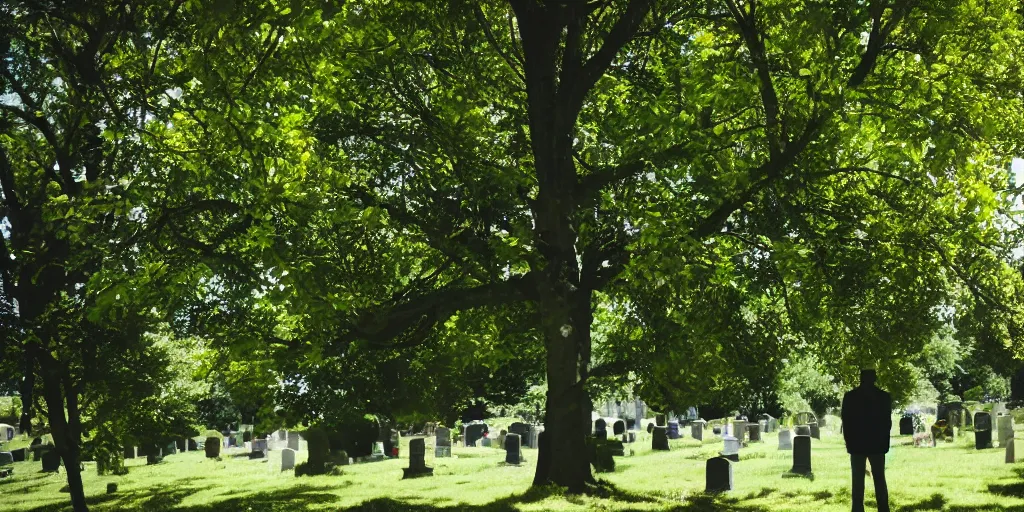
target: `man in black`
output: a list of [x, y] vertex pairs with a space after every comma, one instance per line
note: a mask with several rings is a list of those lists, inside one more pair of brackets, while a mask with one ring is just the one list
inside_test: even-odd
[[860, 374], [861, 385], [845, 394], [842, 405], [843, 432], [852, 467], [852, 512], [864, 512], [864, 498], [866, 461], [870, 461], [873, 476], [878, 512], [889, 512], [888, 497], [885, 475], [885, 455], [889, 449], [892, 408], [890, 394], [875, 386], [876, 376], [875, 370], [863, 369]]

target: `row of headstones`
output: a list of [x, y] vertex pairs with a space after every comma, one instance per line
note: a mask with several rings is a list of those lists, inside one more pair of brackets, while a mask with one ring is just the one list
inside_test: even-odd
[[[706, 492], [711, 493], [730, 491], [733, 487], [733, 463], [739, 461], [738, 454], [731, 456], [724, 451], [720, 456], [708, 459], [706, 463]], [[790, 430], [783, 430], [779, 432], [780, 442], [780, 449], [791, 449], [793, 453], [793, 465], [789, 474], [800, 476], [812, 476], [811, 452], [812, 440], [811, 435], [797, 435], [789, 439]], [[783, 434], [786, 434], [786, 444], [789, 448], [783, 448]]]
[[33, 443], [30, 448], [22, 448], [5, 452], [0, 452], [0, 467], [10, 465], [16, 462], [20, 462], [29, 461], [28, 452], [31, 451], [33, 455], [32, 460], [41, 462], [43, 472], [53, 472], [57, 471], [60, 465], [61, 461], [59, 454], [53, 446], [49, 444], [43, 444], [41, 439], [37, 438]]

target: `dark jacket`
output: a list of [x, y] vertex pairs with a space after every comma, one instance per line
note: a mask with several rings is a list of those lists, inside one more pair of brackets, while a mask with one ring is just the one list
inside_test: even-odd
[[846, 393], [843, 398], [842, 409], [843, 432], [848, 453], [865, 455], [882, 454], [889, 452], [890, 433], [892, 422], [891, 418], [892, 410], [890, 394], [874, 386], [867, 387], [861, 386]]

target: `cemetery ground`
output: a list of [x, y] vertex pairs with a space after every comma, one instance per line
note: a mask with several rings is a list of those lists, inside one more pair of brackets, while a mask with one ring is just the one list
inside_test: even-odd
[[[703, 494], [705, 460], [722, 448], [718, 437], [701, 443], [689, 438], [673, 440], [671, 452], [652, 452], [647, 434], [631, 446], [635, 455], [616, 458], [616, 472], [596, 475], [610, 485], [596, 496], [567, 496], [552, 489], [530, 489], [537, 451], [524, 449], [525, 463], [520, 466], [504, 466], [504, 452], [495, 448], [453, 448], [455, 458], [433, 459], [432, 438], [427, 438], [427, 465], [435, 468], [433, 477], [402, 480], [402, 468], [408, 466], [408, 443], [411, 438], [403, 438], [400, 459], [341, 467], [340, 475], [295, 478], [292, 472], [279, 473], [280, 452], [272, 452], [268, 461], [248, 460], [242, 450], [228, 451], [221, 461], [205, 459], [201, 451], [171, 455], [158, 465], [146, 466], [144, 459], [130, 459], [128, 476], [97, 476], [94, 466], [86, 464], [85, 489], [93, 511], [290, 511], [294, 510], [429, 511], [439, 510], [520, 511], [566, 510], [653, 511], [849, 511], [849, 465], [840, 434], [826, 431], [813, 444], [814, 479], [782, 477], [791, 467], [792, 451], [779, 451], [774, 435], [741, 450], [741, 462], [734, 464], [734, 491], [715, 496]], [[968, 436], [936, 448], [913, 448], [908, 437], [894, 439], [887, 472], [893, 509], [907, 511], [939, 510], [956, 511], [1024, 511], [1024, 464], [1005, 464], [1003, 449], [975, 450]], [[40, 474], [39, 462], [15, 462], [15, 477], [0, 483], [0, 509], [6, 512], [67, 511], [67, 495], [59, 490], [64, 484], [63, 474]], [[869, 476], [867, 486], [868, 510], [875, 504]], [[114, 494], [104, 494], [108, 482], [116, 482], [120, 489]], [[299, 463], [305, 458], [305, 452], [299, 452]]]

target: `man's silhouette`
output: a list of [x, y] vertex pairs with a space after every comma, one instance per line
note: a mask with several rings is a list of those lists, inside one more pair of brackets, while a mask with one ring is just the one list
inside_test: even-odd
[[860, 376], [861, 382], [860, 386], [846, 393], [843, 398], [842, 411], [843, 432], [852, 467], [852, 512], [864, 512], [864, 498], [866, 461], [870, 461], [873, 476], [878, 512], [889, 512], [888, 497], [885, 475], [885, 455], [889, 450], [891, 419], [891, 399], [889, 394], [875, 386], [876, 376], [875, 370], [863, 369]]

